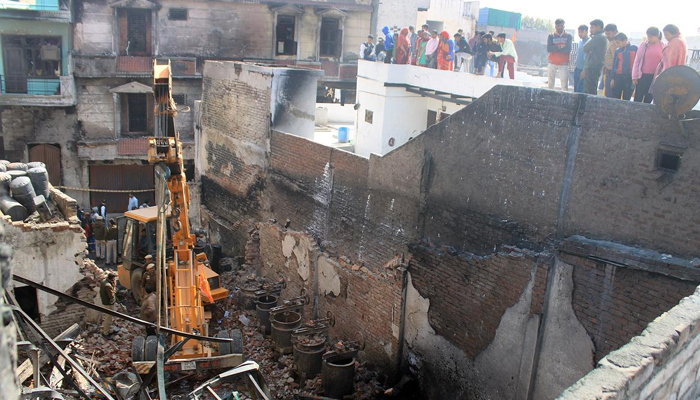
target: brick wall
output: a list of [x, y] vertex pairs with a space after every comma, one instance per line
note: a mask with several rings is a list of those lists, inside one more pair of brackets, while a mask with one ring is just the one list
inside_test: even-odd
[[626, 345], [602, 359], [596, 368], [564, 392], [558, 399], [562, 400], [592, 398], [649, 400], [654, 399], [675, 399], [684, 400], [697, 399], [700, 394], [700, 292], [696, 290], [693, 294], [685, 298], [677, 305], [653, 321], [640, 335], [635, 337]]
[[[594, 358], [597, 362], [606, 355], [628, 343], [633, 337], [641, 333], [653, 319], [674, 307], [683, 298], [692, 294], [700, 280], [692, 266], [683, 266], [683, 260], [674, 261], [664, 260], [665, 267], [654, 267], [656, 263], [662, 261], [662, 256], [656, 252], [643, 251], [603, 242], [572, 238], [564, 243], [558, 256], [562, 261], [574, 266], [573, 273], [574, 286], [573, 297], [574, 312], [592, 339], [595, 346]], [[681, 273], [684, 268], [695, 273], [694, 278]]]
[[[329, 331], [333, 337], [342, 340], [355, 340], [362, 337], [366, 344], [364, 358], [378, 365], [387, 373], [394, 373], [399, 354], [399, 329], [401, 318], [401, 299], [403, 274], [396, 269], [400, 262], [387, 265], [381, 273], [374, 273], [366, 268], [332, 256], [320, 250], [312, 236], [300, 232], [284, 229], [275, 224], [259, 223], [261, 257], [263, 266], [263, 275], [274, 281], [284, 276], [288, 285], [282, 292], [282, 298], [296, 297], [304, 287], [315, 302], [319, 317], [325, 317], [328, 310], [336, 317], [336, 325]], [[312, 318], [314, 304], [305, 308], [305, 318]], [[305, 265], [309, 270], [303, 271]]]
[[442, 336], [463, 350], [469, 358], [473, 358], [487, 348], [495, 336], [496, 331], [507, 308], [513, 306], [519, 299], [535, 271], [535, 279], [530, 314], [541, 314], [547, 282], [548, 262], [539, 259], [537, 254], [514, 248], [507, 248], [493, 255], [482, 257], [466, 254], [459, 254], [448, 248], [438, 249], [421, 246], [412, 246], [409, 267], [413, 284], [422, 296], [430, 299], [429, 320], [436, 333]]

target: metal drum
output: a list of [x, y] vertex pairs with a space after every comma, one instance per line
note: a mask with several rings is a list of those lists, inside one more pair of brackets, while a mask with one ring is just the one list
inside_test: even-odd
[[12, 179], [11, 175], [8, 174], [4, 172], [0, 172], [0, 196], [5, 195], [9, 196], [10, 194], [10, 183]]
[[0, 160], [0, 164], [4, 165], [6, 168], [8, 164], [9, 165], [11, 162], [7, 160]]
[[4, 215], [9, 215], [12, 221], [22, 221], [27, 218], [28, 214], [27, 209], [14, 199], [7, 195], [0, 195], [0, 209]]
[[312, 335], [304, 335], [294, 338], [293, 359], [296, 366], [298, 376], [302, 385], [307, 379], [311, 379], [320, 373], [322, 369], [322, 357], [326, 350], [327, 335], [323, 333]]
[[262, 284], [255, 282], [245, 283], [240, 289], [238, 305], [239, 304], [239, 309], [252, 310], [256, 309], [256, 301], [257, 297], [256, 292], [262, 290]]
[[282, 354], [289, 354], [293, 352], [292, 335], [293, 330], [301, 326], [301, 316], [299, 313], [292, 311], [287, 311], [271, 315], [271, 337], [278, 351]]
[[276, 296], [267, 294], [267, 295], [258, 297], [256, 301], [256, 311], [257, 315], [260, 325], [261, 332], [265, 335], [269, 335], [271, 331], [270, 312], [270, 308], [277, 307], [279, 298]]
[[7, 170], [6, 165], [1, 163], [0, 164], [0, 172], [6, 172]]
[[11, 163], [6, 166], [6, 167], [8, 171], [14, 171], [12, 170], [23, 171], [27, 172], [27, 165], [23, 163]]
[[43, 195], [45, 199], [49, 199], [50, 195], [49, 184], [49, 178], [48, 173], [46, 169], [42, 167], [36, 167], [28, 170], [27, 173], [31, 181], [33, 187], [37, 195]]
[[9, 176], [10, 174], [11, 179], [13, 180], [20, 177], [26, 177], [27, 175], [26, 171], [18, 170], [9, 170], [6, 172]]
[[328, 397], [340, 399], [354, 392], [354, 387], [355, 361], [354, 357], [330, 353], [323, 357], [322, 370], [322, 383], [324, 391], [324, 395]]
[[27, 166], [27, 170], [34, 168], [46, 168], [46, 165], [42, 162], [30, 162], [26, 164]]
[[30, 179], [27, 177], [19, 177], [10, 182], [10, 188], [12, 196], [15, 200], [25, 207], [30, 214], [34, 211], [34, 198], [36, 195]]

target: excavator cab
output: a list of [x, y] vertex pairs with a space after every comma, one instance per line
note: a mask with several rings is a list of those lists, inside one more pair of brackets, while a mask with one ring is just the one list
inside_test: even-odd
[[[124, 214], [125, 222], [119, 225], [120, 233], [122, 240], [122, 264], [117, 266], [120, 284], [130, 290], [139, 305], [145, 294], [141, 283], [142, 277], [146, 267], [145, 258], [149, 254], [155, 257], [157, 246], [156, 238], [157, 220], [157, 206], [128, 211]], [[211, 295], [215, 301], [228, 297], [228, 291], [221, 287], [220, 276], [209, 267], [203, 267], [211, 289]], [[166, 231], [166, 258], [171, 259], [173, 254], [172, 241], [172, 228], [169, 219]], [[208, 298], [204, 297], [204, 302], [208, 304]]]

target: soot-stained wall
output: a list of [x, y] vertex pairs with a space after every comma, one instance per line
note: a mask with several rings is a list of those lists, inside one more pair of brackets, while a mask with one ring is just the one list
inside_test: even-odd
[[[409, 261], [409, 284], [399, 284], [410, 294], [404, 302], [409, 365], [420, 371], [433, 368], [431, 387], [448, 387], [452, 381], [466, 388], [463, 393], [483, 393], [510, 399], [531, 391], [537, 398], [550, 399], [593, 367], [596, 359], [625, 342], [600, 345], [599, 340], [626, 330], [628, 339], [650, 320], [646, 317], [664, 312], [675, 299], [661, 300], [665, 293], [652, 293], [646, 303], [649, 313], [635, 317], [634, 327], [626, 323], [596, 325], [607, 313], [632, 307], [624, 301], [609, 310], [601, 307], [587, 315], [584, 292], [593, 278], [587, 262], [577, 262], [555, 252], [563, 238], [576, 234], [651, 248], [686, 258], [695, 253], [695, 215], [687, 202], [700, 183], [692, 177], [698, 163], [694, 139], [686, 141], [680, 171], [670, 174], [655, 167], [658, 150], [682, 139], [677, 125], [653, 107], [594, 97], [527, 88], [497, 87], [467, 107], [389, 154], [367, 159], [268, 127], [268, 138], [256, 130], [253, 138], [224, 139], [218, 143], [234, 154], [268, 139], [264, 160], [245, 161], [239, 171], [252, 172], [260, 184], [255, 200], [240, 196], [245, 205], [254, 205], [254, 212], [239, 211], [247, 219], [289, 221], [292, 230], [308, 233], [320, 250], [330, 258], [365, 269], [368, 276], [381, 275], [396, 258]], [[635, 292], [637, 283], [648, 279], [638, 267], [622, 273], [613, 293]], [[232, 201], [224, 195], [231, 184], [230, 196], [255, 186], [232, 176], [221, 180], [222, 196], [214, 202]], [[357, 304], [349, 298], [329, 297], [325, 304], [347, 309]], [[649, 209], [637, 231], [628, 229], [638, 216], [631, 208]], [[654, 272], [656, 282], [666, 280], [668, 264]], [[566, 336], [579, 338], [578, 345], [563, 350]], [[364, 321], [364, 314], [346, 313], [350, 321]], [[439, 363], [434, 354], [450, 358], [452, 367]], [[384, 345], [367, 353], [375, 357], [388, 349]], [[700, 125], [690, 122], [685, 129], [699, 133]], [[233, 86], [225, 96], [244, 96]], [[501, 374], [506, 357], [514, 367]], [[483, 387], [470, 387], [469, 382], [483, 382]], [[439, 390], [426, 398], [441, 398]], [[621, 150], [631, 154], [613, 158]], [[377, 329], [395, 329], [382, 323]], [[226, 205], [211, 203], [210, 210]], [[612, 109], [619, 117], [611, 122]], [[667, 186], [657, 186], [660, 178]]]

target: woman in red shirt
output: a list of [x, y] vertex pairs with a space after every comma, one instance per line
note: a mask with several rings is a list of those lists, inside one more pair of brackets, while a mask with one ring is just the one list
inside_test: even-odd
[[400, 33], [396, 47], [396, 55], [395, 64], [409, 64], [410, 44], [408, 37], [409, 32], [408, 28], [403, 28]]

